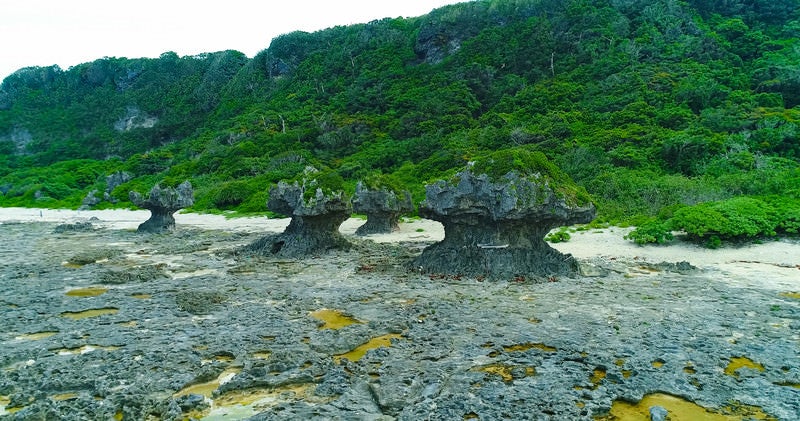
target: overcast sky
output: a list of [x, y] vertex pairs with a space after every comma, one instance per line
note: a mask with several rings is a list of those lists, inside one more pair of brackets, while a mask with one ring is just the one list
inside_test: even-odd
[[22, 67], [58, 65], [65, 70], [72, 66], [104, 57], [156, 57], [167, 51], [174, 51], [180, 56], [231, 49], [240, 51], [251, 57], [269, 46], [270, 40], [278, 35], [296, 30], [313, 31], [339, 25], [362, 23], [386, 17], [411, 17], [423, 15], [436, 8], [465, 0], [196, 0], [0, 0], [0, 80]]

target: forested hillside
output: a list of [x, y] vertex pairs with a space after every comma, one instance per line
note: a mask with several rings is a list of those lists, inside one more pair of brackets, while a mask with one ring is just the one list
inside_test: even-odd
[[487, 151], [520, 147], [543, 152], [595, 198], [601, 220], [621, 222], [668, 215], [681, 206], [742, 196], [778, 198], [800, 222], [800, 14], [799, 0], [567, 0], [489, 0], [450, 5], [414, 19], [387, 19], [312, 33], [296, 32], [280, 36], [253, 59], [232, 50], [183, 58], [169, 52], [156, 59], [103, 58], [65, 70], [55, 67], [22, 69], [4, 80], [0, 90], [0, 206], [78, 206], [90, 190], [107, 190], [107, 175], [122, 171], [134, 177], [110, 190], [110, 199], [97, 206], [128, 206], [128, 190], [146, 191], [159, 180], [175, 185], [188, 178], [196, 188], [196, 210], [264, 211], [269, 184], [294, 177], [308, 165], [332, 169], [353, 186], [357, 180], [379, 173], [390, 175], [422, 200], [423, 185]]

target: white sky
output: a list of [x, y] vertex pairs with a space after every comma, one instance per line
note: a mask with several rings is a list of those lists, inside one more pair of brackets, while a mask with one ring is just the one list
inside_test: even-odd
[[231, 49], [241, 51], [249, 57], [266, 48], [275, 36], [297, 30], [310, 32], [334, 26], [368, 22], [386, 17], [411, 17], [423, 15], [436, 8], [465, 0], [196, 0], [0, 0], [0, 80], [22, 67], [59, 65], [63, 69], [104, 57], [158, 57], [162, 52], [173, 51], [180, 56]]

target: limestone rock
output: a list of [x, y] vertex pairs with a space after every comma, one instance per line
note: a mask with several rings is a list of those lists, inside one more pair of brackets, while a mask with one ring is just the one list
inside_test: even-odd
[[[337, 228], [352, 214], [352, 206], [343, 192], [324, 193], [322, 188], [292, 183], [280, 182], [271, 188], [267, 207], [274, 212], [290, 216], [291, 220], [284, 232], [278, 235], [265, 237], [250, 245], [250, 250], [267, 255], [279, 255], [287, 257], [297, 257], [327, 251], [333, 249], [348, 249], [351, 245], [341, 234]], [[306, 188], [313, 189], [314, 194], [307, 197]]]
[[94, 208], [103, 201], [105, 201], [116, 204], [117, 200], [111, 196], [111, 192], [117, 187], [125, 182], [130, 181], [133, 177], [130, 173], [122, 171], [118, 171], [105, 177], [106, 179], [106, 187], [102, 195], [102, 199], [98, 197], [99, 191], [96, 189], [91, 190], [84, 198], [80, 207], [79, 210], [88, 210]]
[[139, 192], [131, 191], [129, 194], [129, 198], [134, 205], [151, 211], [151, 217], [146, 221], [138, 226], [138, 232], [142, 232], [159, 233], [174, 230], [175, 226], [175, 220], [173, 214], [179, 210], [191, 206], [194, 202], [193, 190], [190, 181], [185, 181], [176, 188], [169, 187], [163, 188], [157, 184], [152, 188], [146, 200]]
[[426, 199], [420, 206], [420, 216], [438, 221], [444, 225], [445, 237], [442, 241], [426, 248], [414, 263], [416, 269], [429, 273], [453, 274], [497, 278], [572, 276], [578, 273], [578, 262], [569, 255], [562, 254], [548, 245], [543, 238], [552, 229], [559, 226], [589, 222], [595, 217], [595, 206], [590, 203], [581, 203], [573, 198], [558, 194], [547, 177], [534, 175], [523, 177], [513, 170], [495, 181], [485, 174], [475, 175], [469, 168], [457, 174], [453, 182], [442, 181], [426, 186]]
[[663, 421], [667, 420], [668, 415], [668, 411], [664, 408], [660, 406], [651, 406], [649, 409], [650, 417], [651, 421]]
[[87, 210], [92, 208], [100, 203], [102, 201], [96, 195], [99, 190], [93, 189], [86, 195], [82, 201], [81, 205], [78, 210]]
[[406, 190], [400, 195], [386, 188], [372, 189], [365, 186], [363, 182], [359, 182], [356, 187], [356, 191], [353, 200], [353, 210], [358, 213], [363, 213], [367, 215], [367, 222], [356, 230], [356, 235], [364, 235], [384, 233], [390, 233], [399, 229], [398, 221], [401, 214], [413, 211], [413, 205], [410, 193]]
[[105, 192], [109, 193], [119, 186], [129, 181], [133, 178], [132, 174], [124, 171], [118, 171], [107, 176], [106, 177], [106, 187]]
[[[79, 221], [81, 222], [63, 224], [57, 225], [53, 232], [61, 234], [63, 233], [78, 232], [88, 232], [93, 231], [94, 227], [91, 221]], [[95, 220], [97, 218], [92, 218]]]

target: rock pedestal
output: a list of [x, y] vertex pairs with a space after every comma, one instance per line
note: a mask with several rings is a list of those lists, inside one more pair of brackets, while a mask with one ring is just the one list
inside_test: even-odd
[[570, 255], [565, 255], [549, 246], [543, 238], [552, 229], [559, 226], [589, 222], [595, 217], [595, 208], [591, 203], [579, 204], [568, 204], [568, 198], [560, 197], [546, 182], [535, 177], [521, 177], [512, 171], [497, 181], [491, 181], [486, 174], [476, 175], [466, 170], [457, 175], [453, 182], [442, 181], [426, 186], [426, 198], [419, 210], [420, 216], [442, 222], [446, 237], [440, 242], [427, 247], [413, 264], [415, 269], [428, 273], [462, 275], [500, 279], [525, 278], [544, 278], [575, 275], [578, 271], [577, 261]]
[[299, 257], [335, 249], [348, 249], [351, 245], [339, 232], [339, 226], [352, 214], [352, 207], [343, 192], [324, 194], [321, 188], [316, 188], [313, 196], [307, 197], [305, 188], [297, 183], [291, 184], [280, 182], [270, 189], [270, 195], [267, 206], [271, 211], [292, 217], [290, 223], [283, 233], [265, 237], [250, 245], [250, 249], [263, 255], [277, 255], [287, 257]]
[[390, 233], [399, 229], [398, 221], [401, 214], [413, 211], [413, 205], [410, 193], [406, 191], [401, 193], [402, 197], [393, 191], [386, 189], [369, 189], [360, 181], [356, 187], [356, 191], [353, 200], [353, 210], [358, 213], [363, 213], [367, 215], [367, 221], [356, 230], [356, 235], [362, 235]]
[[138, 226], [137, 232], [159, 233], [174, 230], [175, 226], [175, 220], [173, 214], [179, 210], [190, 206], [194, 203], [193, 190], [190, 182], [185, 181], [176, 188], [169, 187], [161, 188], [158, 184], [153, 187], [149, 193], [146, 199], [138, 192], [132, 191], [129, 194], [129, 198], [134, 205], [151, 211], [151, 215], [149, 219]]

